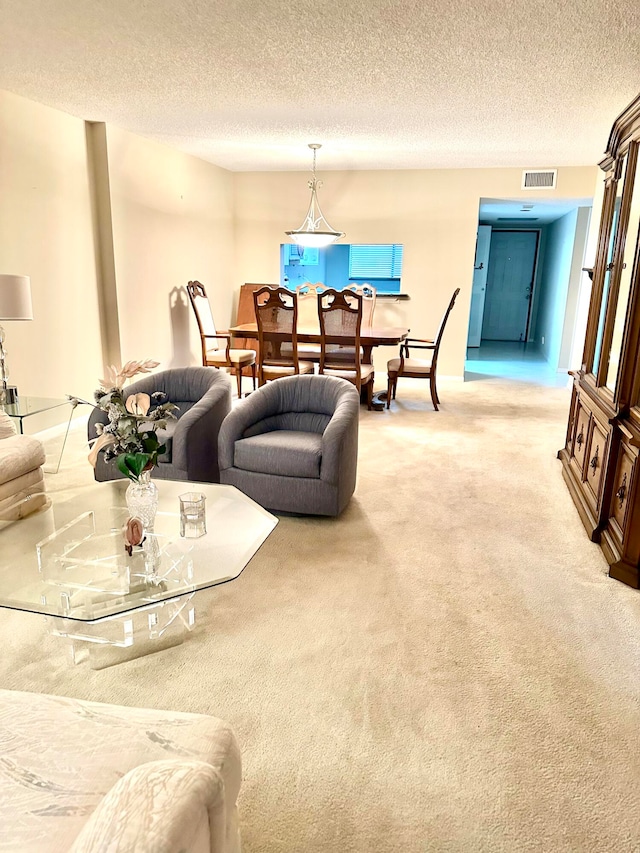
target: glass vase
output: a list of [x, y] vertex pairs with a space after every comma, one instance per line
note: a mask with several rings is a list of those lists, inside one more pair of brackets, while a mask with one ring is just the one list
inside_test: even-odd
[[138, 481], [131, 481], [126, 491], [125, 496], [127, 506], [130, 516], [139, 518], [147, 531], [152, 532], [158, 505], [158, 488], [151, 479], [151, 469], [141, 472]]

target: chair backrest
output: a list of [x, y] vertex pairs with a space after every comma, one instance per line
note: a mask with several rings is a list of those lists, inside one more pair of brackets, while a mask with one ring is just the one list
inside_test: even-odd
[[319, 331], [318, 308], [317, 297], [319, 293], [325, 292], [327, 288], [323, 283], [319, 282], [314, 284], [307, 282], [296, 287], [297, 303], [297, 315], [298, 329], [302, 329], [312, 331]]
[[363, 327], [371, 328], [373, 325], [373, 321], [376, 299], [376, 289], [366, 282], [361, 284], [350, 284], [344, 289], [360, 294], [363, 298], [362, 323]]
[[216, 336], [216, 330], [212, 312], [205, 288], [199, 281], [189, 281], [186, 287], [189, 298], [195, 314], [199, 330], [201, 336]]
[[457, 287], [452, 296], [449, 304], [441, 320], [434, 342], [434, 346], [432, 362], [435, 370], [435, 363], [436, 365], [440, 345], [446, 324], [450, 314], [454, 306], [457, 297], [461, 289]]
[[[360, 339], [363, 307], [363, 297], [359, 294], [349, 290], [338, 291], [329, 289], [318, 295], [317, 302], [321, 336], [320, 374], [326, 369], [355, 370], [359, 376], [361, 360]], [[339, 356], [336, 356], [336, 351], [331, 345], [340, 345]]]
[[[253, 293], [255, 312], [258, 330], [259, 352], [259, 371], [264, 366], [293, 366], [297, 373], [299, 368], [297, 345], [297, 294], [285, 288], [263, 287]], [[291, 345], [282, 351], [283, 342]]]

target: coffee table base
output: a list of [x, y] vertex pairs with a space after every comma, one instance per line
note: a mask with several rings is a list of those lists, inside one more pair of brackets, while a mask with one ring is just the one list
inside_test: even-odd
[[193, 602], [194, 593], [151, 605], [124, 614], [86, 623], [60, 617], [47, 617], [51, 634], [67, 641], [71, 664], [76, 665], [88, 662], [91, 669], [98, 670], [161, 651], [182, 644], [195, 625], [195, 608]]

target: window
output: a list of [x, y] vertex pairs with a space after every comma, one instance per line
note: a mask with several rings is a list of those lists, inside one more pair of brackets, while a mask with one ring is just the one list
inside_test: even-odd
[[349, 261], [349, 279], [358, 278], [379, 280], [400, 279], [402, 271], [403, 244], [357, 244], [350, 246]]

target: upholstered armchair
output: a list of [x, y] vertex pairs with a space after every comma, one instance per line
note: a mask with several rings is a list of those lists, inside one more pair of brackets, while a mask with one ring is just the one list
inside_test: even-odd
[[[167, 400], [178, 406], [177, 420], [167, 422], [167, 430], [157, 430], [159, 440], [166, 445], [166, 452], [158, 458], [158, 464], [152, 476], [161, 479], [219, 482], [218, 451], [217, 439], [221, 424], [231, 408], [231, 387], [228, 374], [213, 367], [188, 367], [165, 370], [145, 377], [125, 387], [124, 392], [125, 398], [134, 393], [152, 394], [157, 391], [164, 392]], [[116, 479], [122, 476], [113, 459], [107, 463], [101, 450], [95, 469], [95, 480], [102, 481]], [[91, 442], [96, 436], [95, 423], [108, 423], [107, 413], [94, 408], [88, 422], [88, 437]]]
[[263, 386], [236, 406], [223, 423], [219, 436], [220, 482], [235, 486], [264, 507], [274, 511], [302, 514], [336, 516], [346, 507], [355, 489], [358, 441], [359, 395], [354, 385], [343, 379], [331, 376], [298, 375], [278, 379]]

